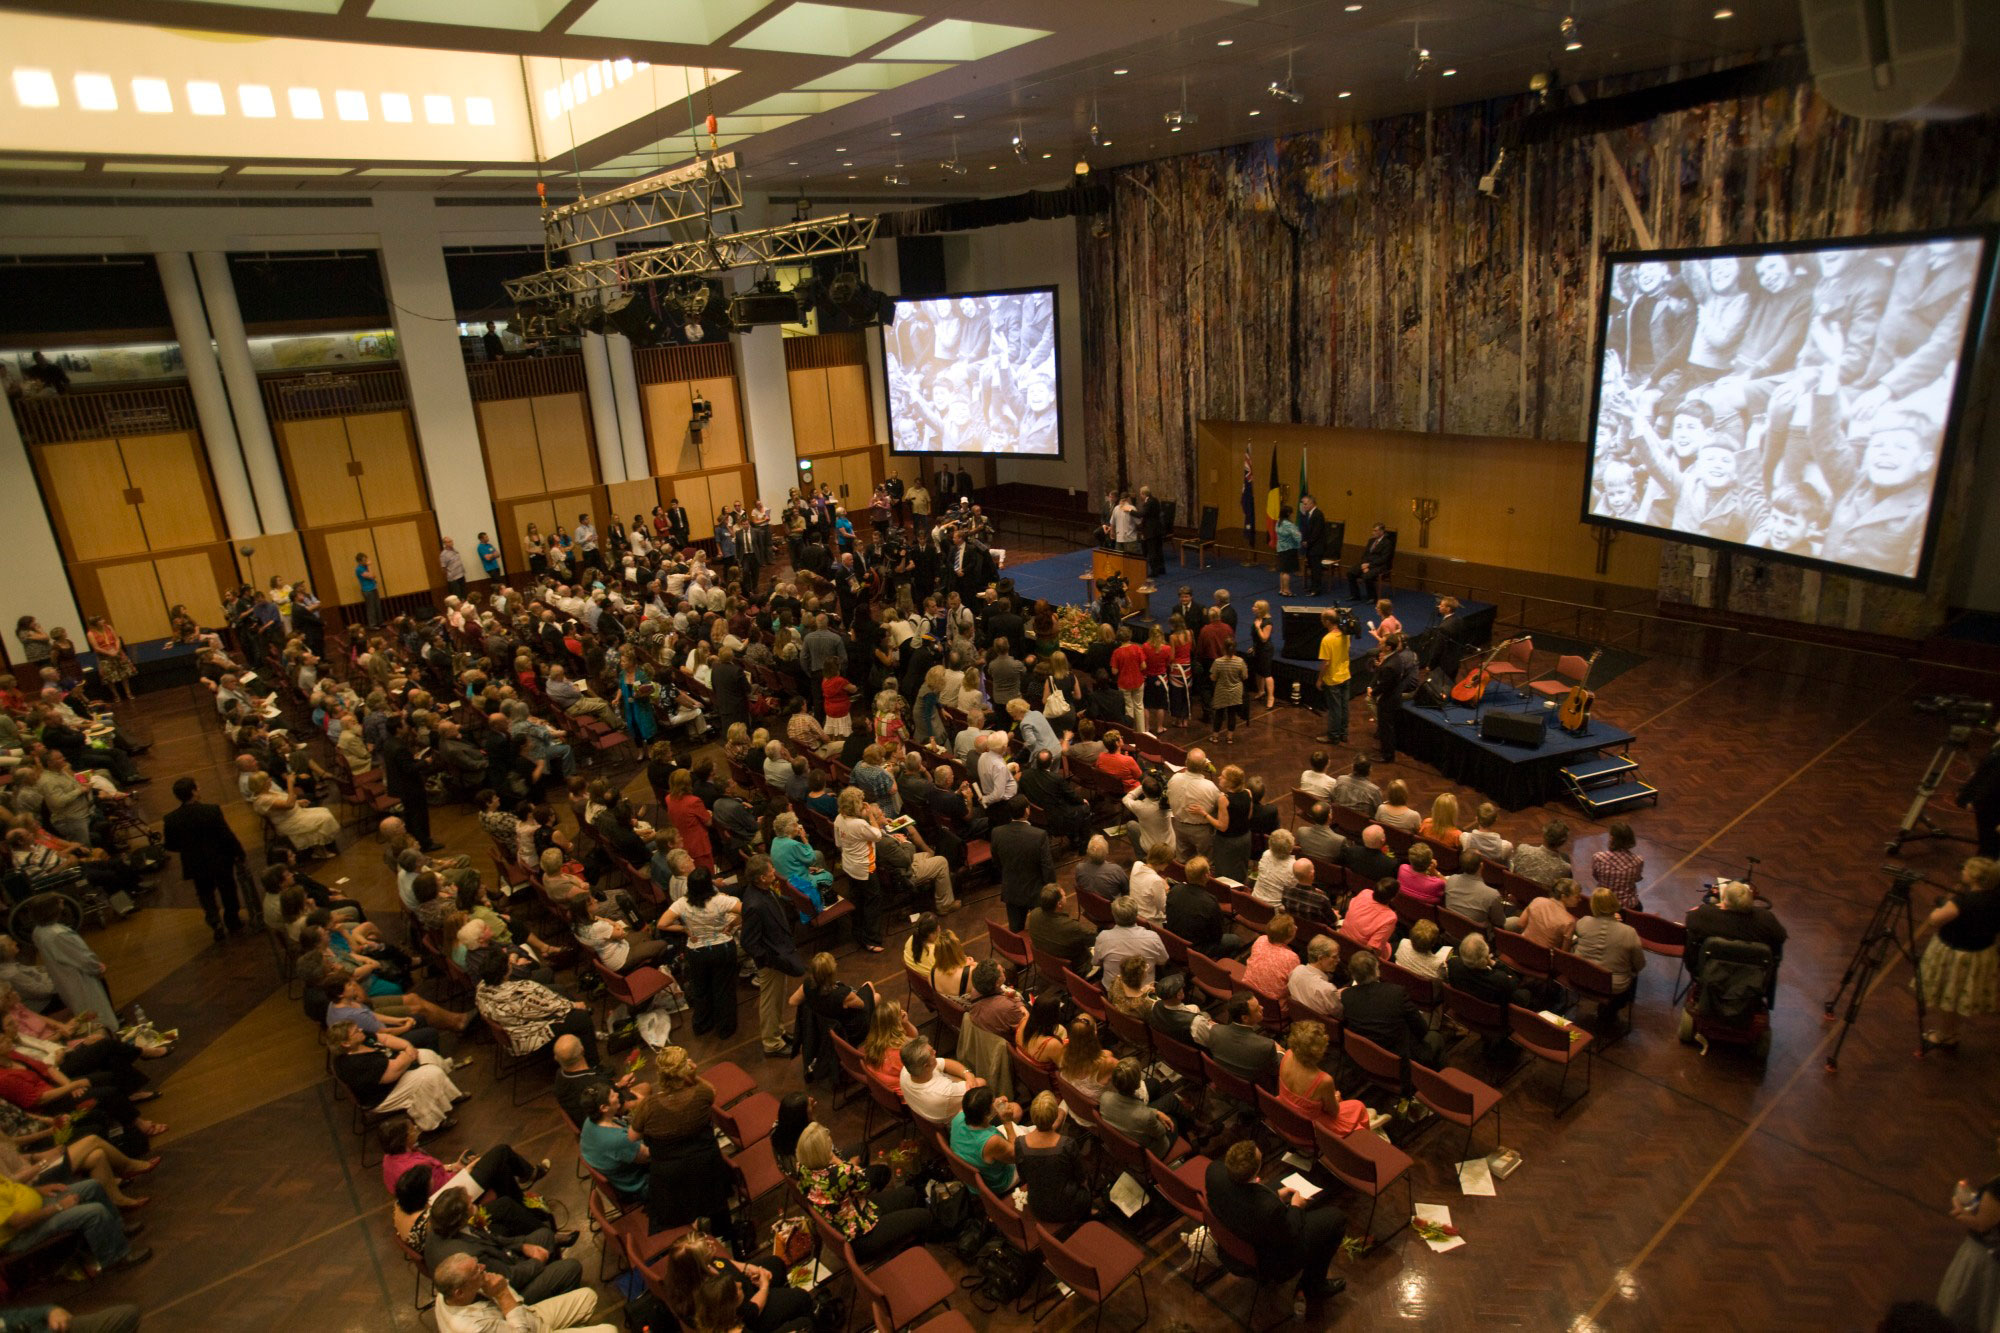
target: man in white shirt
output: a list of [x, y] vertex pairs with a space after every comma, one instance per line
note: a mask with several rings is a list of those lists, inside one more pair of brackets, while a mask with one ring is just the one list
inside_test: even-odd
[[975, 708], [966, 711], [967, 723], [952, 740], [953, 753], [962, 762], [971, 762], [980, 738], [984, 733], [985, 714], [983, 710]]
[[983, 735], [977, 744], [979, 755], [977, 771], [982, 804], [990, 810], [1013, 798], [1018, 786], [1015, 768], [1006, 760], [1007, 738], [1004, 732], [988, 732]]
[[1143, 861], [1134, 864], [1130, 870], [1126, 897], [1114, 900], [1114, 906], [1119, 901], [1130, 901], [1135, 907], [1139, 918], [1154, 927], [1164, 925], [1169, 884], [1162, 871], [1173, 861], [1173, 850], [1162, 843], [1154, 846]]
[[586, 563], [594, 564], [598, 548], [598, 534], [588, 520], [588, 514], [580, 514], [577, 522], [571, 532], [572, 541], [575, 547], [582, 552]]
[[1342, 1008], [1338, 990], [1331, 975], [1339, 966], [1339, 952], [1333, 938], [1323, 934], [1315, 937], [1308, 947], [1306, 960], [1293, 969], [1286, 983], [1292, 1013], [1305, 1015], [1331, 1022], [1340, 1020]]
[[1117, 976], [1124, 958], [1135, 955], [1145, 958], [1147, 965], [1144, 983], [1153, 982], [1155, 967], [1167, 965], [1169, 959], [1164, 943], [1154, 931], [1138, 924], [1139, 909], [1130, 896], [1114, 899], [1112, 904], [1113, 926], [1100, 933], [1093, 948], [1093, 960], [1104, 977]]
[[581, 1322], [594, 1314], [598, 1296], [588, 1285], [531, 1305], [524, 1303], [502, 1274], [491, 1272], [469, 1254], [453, 1254], [439, 1263], [434, 1276], [438, 1295], [434, 1306], [439, 1333], [562, 1333], [565, 1329], [584, 1333], [617, 1333], [613, 1325], [604, 1323], [587, 1325]]
[[1215, 838], [1215, 827], [1197, 811], [1213, 815], [1222, 800], [1219, 789], [1208, 776], [1211, 767], [1203, 750], [1196, 748], [1187, 751], [1185, 767], [1169, 779], [1165, 791], [1179, 846], [1188, 856], [1209, 854]]
[[902, 1068], [899, 1078], [899, 1087], [905, 1103], [918, 1119], [937, 1125], [948, 1125], [961, 1108], [965, 1092], [974, 1087], [983, 1086], [984, 1082], [955, 1060], [938, 1058], [928, 1040], [920, 1036], [908, 1040], [901, 1049]]
[[1324, 800], [1331, 800], [1337, 779], [1327, 771], [1330, 760], [1327, 752], [1320, 750], [1312, 753], [1309, 767], [1302, 771], [1296, 787]]

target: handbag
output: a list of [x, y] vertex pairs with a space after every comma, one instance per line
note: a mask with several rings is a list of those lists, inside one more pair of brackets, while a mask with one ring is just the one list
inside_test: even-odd
[[781, 1216], [772, 1225], [772, 1248], [774, 1256], [788, 1268], [803, 1262], [812, 1255], [814, 1247], [810, 1228], [805, 1219]]
[[1060, 689], [1052, 684], [1045, 691], [1042, 711], [1045, 718], [1052, 719], [1059, 718], [1067, 715], [1072, 711], [1070, 703]]

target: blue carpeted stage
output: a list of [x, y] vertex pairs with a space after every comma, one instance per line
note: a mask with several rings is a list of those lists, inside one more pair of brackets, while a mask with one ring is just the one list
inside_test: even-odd
[[[1449, 779], [1482, 792], [1507, 810], [1552, 802], [1566, 794], [1561, 769], [1596, 752], [1626, 749], [1635, 739], [1633, 734], [1592, 717], [1582, 735], [1572, 735], [1549, 721], [1537, 747], [1482, 738], [1474, 709], [1448, 703], [1442, 710], [1406, 705], [1398, 735], [1400, 750], [1433, 767]], [[1544, 712], [1545, 701], [1496, 684], [1490, 691], [1486, 707], [1519, 712]]]
[[[1274, 637], [1277, 676], [1282, 690], [1295, 675], [1309, 688], [1316, 688], [1317, 625], [1306, 644], [1288, 643], [1283, 624], [1283, 607], [1349, 606], [1362, 626], [1378, 619], [1372, 605], [1349, 602], [1344, 577], [1330, 596], [1305, 597], [1303, 576], [1293, 576], [1294, 595], [1281, 598], [1275, 570], [1225, 561], [1212, 561], [1206, 569], [1180, 568], [1170, 561], [1166, 573], [1154, 579], [1150, 607], [1151, 616], [1169, 615], [1183, 585], [1191, 589], [1196, 606], [1210, 605], [1215, 589], [1226, 588], [1238, 613], [1238, 643], [1248, 655], [1252, 603], [1267, 600], [1279, 625]], [[1087, 549], [1008, 567], [1003, 574], [1014, 581], [1018, 593], [1029, 600], [1046, 599], [1053, 604], [1082, 603], [1089, 589], [1082, 576], [1091, 569], [1091, 552]], [[1396, 615], [1412, 640], [1437, 623], [1433, 594], [1391, 587], [1382, 593], [1394, 602]], [[1496, 607], [1491, 603], [1469, 602], [1460, 606], [1457, 639], [1467, 646], [1489, 643]], [[1378, 646], [1375, 636], [1364, 631], [1352, 640], [1351, 656], [1358, 670], [1362, 659], [1372, 657]]]

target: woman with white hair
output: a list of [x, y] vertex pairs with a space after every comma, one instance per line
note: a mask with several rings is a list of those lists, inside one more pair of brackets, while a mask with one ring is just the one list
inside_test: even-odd
[[1296, 857], [1296, 842], [1291, 830], [1281, 828], [1271, 832], [1264, 852], [1256, 865], [1251, 892], [1257, 900], [1274, 908], [1282, 908], [1286, 890], [1294, 886], [1296, 882], [1292, 867]]
[[452, 1063], [433, 1051], [421, 1050], [405, 1040], [384, 1032], [368, 1035], [355, 1023], [342, 1021], [328, 1027], [327, 1042], [334, 1052], [334, 1071], [363, 1107], [378, 1111], [405, 1111], [421, 1131], [429, 1133], [449, 1124], [451, 1107], [465, 1095], [448, 1076]]
[[339, 834], [340, 821], [330, 810], [306, 805], [297, 796], [295, 776], [287, 774], [284, 791], [277, 790], [268, 774], [259, 772], [249, 776], [246, 787], [252, 808], [262, 817], [269, 820], [276, 832], [301, 853], [324, 851], [329, 857]]

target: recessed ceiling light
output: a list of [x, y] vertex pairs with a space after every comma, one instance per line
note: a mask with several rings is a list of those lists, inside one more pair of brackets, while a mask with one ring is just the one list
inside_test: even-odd
[[902, 137], [903, 132], [899, 131], [893, 130], [889, 132], [889, 137]]
[[1262, 115], [1261, 109], [1252, 109], [1248, 114], [1253, 117]]
[[401, 93], [385, 92], [380, 95], [383, 116], [384, 120], [393, 123], [411, 123], [413, 118], [411, 101], [408, 95]]
[[154, 78], [134, 78], [131, 83], [135, 108], [142, 113], [155, 114], [171, 113], [173, 109], [171, 90], [165, 80]]
[[837, 147], [836, 150], [837, 153], [843, 153], [847, 151], [844, 147]]
[[[862, 179], [858, 176], [850, 176], [846, 178], [852, 181]], [[854, 165], [851, 161], [848, 165], [850, 166]]]
[[291, 116], [298, 119], [317, 120], [324, 118], [323, 104], [318, 91], [313, 88], [289, 88], [288, 93], [288, 102]]
[[1345, 99], [1349, 98], [1353, 95], [1350, 90], [1344, 90], [1338, 93], [1338, 99]]
[[990, 171], [997, 170], [997, 164], [989, 164], [987, 169]]
[[226, 114], [226, 104], [222, 90], [218, 83], [207, 81], [190, 81], [186, 86], [189, 111], [198, 116], [220, 116]]
[[271, 89], [266, 85], [247, 84], [238, 86], [239, 105], [244, 115], [251, 118], [273, 118], [276, 113], [274, 96]]
[[46, 69], [18, 68], [11, 73], [17, 102], [25, 108], [52, 108], [59, 105], [59, 93], [52, 73]]
[[1565, 51], [1574, 51], [1582, 49], [1582, 42], [1573, 40], [1565, 44]]
[[1359, 3], [1350, 3], [1345, 6], [1345, 12], [1351, 13], [1363, 10], [1363, 5]]
[[796, 167], [800, 164], [796, 161], [788, 161], [787, 165]]
[[1446, 68], [1441, 73], [1442, 77], [1450, 77], [1455, 76], [1459, 71], [1455, 68]]
[[424, 95], [423, 101], [426, 119], [429, 123], [437, 125], [449, 125], [455, 123], [455, 108], [453, 99], [448, 95]]
[[82, 73], [74, 76], [73, 82], [79, 105], [83, 110], [98, 111], [115, 111], [119, 107], [115, 86], [109, 76], [96, 73]]
[[477, 126], [492, 126], [496, 124], [495, 106], [491, 98], [484, 97], [466, 97], [466, 115], [468, 123]]
[[844, 167], [850, 167], [854, 165], [852, 161], [844, 161], [840, 164]]
[[1115, 76], [1123, 76], [1129, 73], [1129, 70], [1125, 68], [1114, 68], [1111, 73]]
[[1049, 152], [1045, 152], [1040, 155], [1043, 159], [1048, 159], [1052, 157], [1052, 153]]
[[1225, 39], [1218, 39], [1216, 43], [1217, 47], [1227, 47], [1234, 44], [1234, 39], [1223, 38]]
[[1726, 7], [1716, 9], [1712, 16], [1716, 20], [1726, 20], [1735, 17], [1735, 10]]
[[1113, 146], [1113, 140], [1105, 139], [1101, 141], [1099, 146], [1106, 148]]

